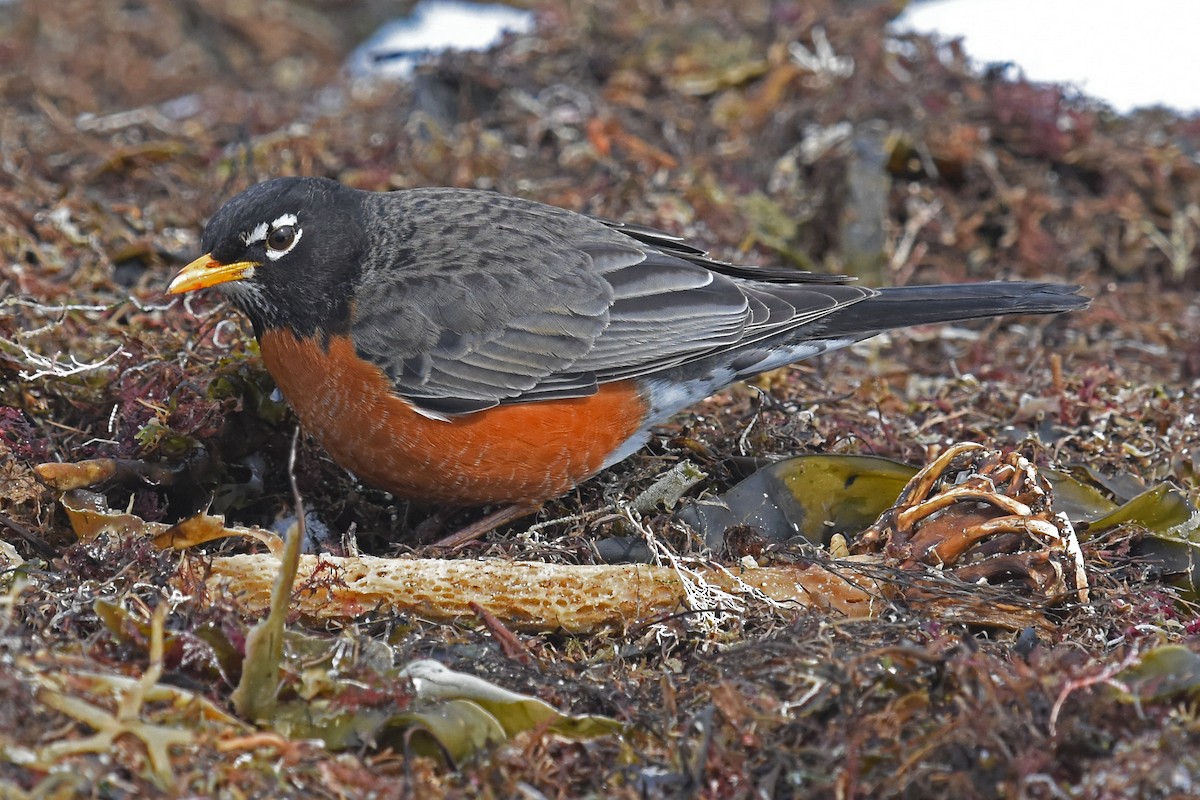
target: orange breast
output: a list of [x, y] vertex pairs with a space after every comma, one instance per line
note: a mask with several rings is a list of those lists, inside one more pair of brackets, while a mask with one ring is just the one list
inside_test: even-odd
[[380, 369], [358, 358], [348, 337], [333, 337], [327, 351], [315, 340], [298, 338], [287, 330], [268, 330], [260, 341], [264, 362], [306, 430], [320, 441], [335, 461], [371, 484], [410, 499], [462, 505], [535, 502], [558, 496], [601, 469], [607, 458], [641, 430], [647, 404], [631, 381], [602, 384], [598, 393], [590, 397], [503, 405], [443, 422], [425, 417], [392, 393], [390, 381]]

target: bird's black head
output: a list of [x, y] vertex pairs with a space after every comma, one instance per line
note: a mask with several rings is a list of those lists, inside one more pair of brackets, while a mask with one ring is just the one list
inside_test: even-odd
[[205, 254], [185, 267], [173, 280], [167, 290], [175, 294], [214, 285], [227, 294], [249, 317], [257, 335], [270, 328], [287, 326], [300, 336], [341, 332], [349, 322], [351, 291], [368, 244], [362, 221], [362, 193], [331, 180], [316, 178], [278, 178], [255, 185], [228, 201], [208, 222], [200, 242]]

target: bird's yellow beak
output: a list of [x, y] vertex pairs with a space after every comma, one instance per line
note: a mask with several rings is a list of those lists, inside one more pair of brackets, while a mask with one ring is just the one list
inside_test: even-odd
[[212, 258], [211, 254], [205, 254], [187, 265], [175, 276], [167, 288], [167, 293], [178, 294], [246, 278], [253, 274], [254, 269], [260, 265], [255, 262], [245, 261], [223, 264]]

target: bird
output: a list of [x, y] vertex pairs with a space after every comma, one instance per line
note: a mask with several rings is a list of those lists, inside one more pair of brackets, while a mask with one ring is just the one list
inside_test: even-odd
[[1012, 314], [1050, 314], [1082, 308], [1090, 301], [1073, 284], [1021, 281], [869, 288], [849, 278], [780, 267], [743, 266], [718, 260], [680, 237], [637, 224], [616, 222], [501, 193], [461, 188], [418, 188], [380, 193], [352, 188], [325, 177], [282, 177], [256, 184], [230, 199], [209, 220], [200, 239], [203, 254], [182, 268], [166, 288], [172, 295], [215, 286], [249, 319], [266, 368], [302, 424], [337, 462], [367, 483], [412, 501], [458, 507], [502, 504], [511, 509], [533, 509], [640, 450], [656, 425], [732, 383], [898, 328]]

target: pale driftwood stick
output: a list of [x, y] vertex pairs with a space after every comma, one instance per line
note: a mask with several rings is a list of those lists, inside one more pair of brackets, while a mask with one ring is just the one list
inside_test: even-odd
[[[751, 595], [781, 607], [820, 609], [855, 619], [875, 615], [886, 605], [879, 585], [849, 568], [844, 575], [819, 566], [720, 568], [685, 564], [686, 578], [671, 567], [640, 565], [606, 565], [582, 566], [497, 560], [397, 559], [305, 555], [301, 559], [292, 608], [308, 617], [349, 619], [371, 612], [411, 614], [438, 622], [475, 617], [474, 601], [512, 627], [525, 630], [561, 630], [580, 633], [605, 627], [624, 628], [660, 615], [681, 612], [734, 611]], [[78, 536], [87, 539], [105, 532], [148, 536], [160, 546], [183, 548], [224, 536], [241, 536], [261, 541], [278, 553], [278, 536], [260, 529], [228, 528], [221, 517], [199, 514], [172, 527], [108, 509], [101, 496], [69, 491], [61, 498]], [[201, 580], [210, 598], [229, 598], [246, 615], [260, 615], [266, 610], [279, 562], [273, 553], [217, 557], [190, 555], [183, 560], [175, 582], [184, 592], [195, 593]], [[726, 595], [722, 608], [707, 608], [703, 597], [714, 597], [714, 591]], [[878, 564], [873, 556], [851, 556], [844, 560]]]
[[[310, 555], [302, 557], [293, 608], [304, 615], [321, 618], [352, 618], [368, 612], [406, 613], [437, 621], [475, 617], [469, 605], [475, 601], [513, 627], [528, 630], [561, 630], [579, 633], [603, 627], [624, 627], [657, 615], [685, 610], [685, 589], [679, 574], [671, 568], [642, 565], [582, 566], [494, 560], [391, 559]], [[700, 569], [697, 578], [733, 596], [753, 589], [779, 605], [823, 609], [853, 617], [871, 616], [884, 606], [877, 588], [869, 578], [840, 576], [817, 566], [743, 569], [734, 576], [715, 569]], [[196, 568], [210, 570], [205, 580], [210, 593], [232, 599], [244, 613], [259, 614], [266, 608], [278, 563], [272, 555], [235, 555], [199, 561]]]

